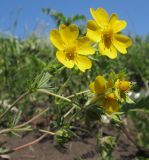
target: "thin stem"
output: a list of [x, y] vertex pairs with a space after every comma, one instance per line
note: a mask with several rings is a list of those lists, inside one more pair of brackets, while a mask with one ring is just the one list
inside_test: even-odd
[[73, 72], [72, 71], [69, 75], [69, 77], [67, 79], [61, 86], [57, 93], [60, 94], [61, 94], [62, 90], [65, 88], [71, 77]]
[[5, 130], [0, 131], [0, 134], [2, 134], [13, 131], [25, 130], [26, 131], [30, 130], [32, 129], [28, 129], [24, 128], [26, 129], [22, 128], [23, 127], [26, 125], [27, 125], [35, 120], [45, 113], [50, 109], [48, 108], [47, 108], [32, 118], [28, 121], [22, 124], [18, 125], [13, 128], [3, 129]]
[[74, 106], [64, 114], [63, 118], [65, 118], [77, 107]]
[[49, 91], [48, 91], [44, 89], [37, 89], [37, 92], [43, 93], [56, 97], [68, 102], [69, 102], [75, 105], [75, 109], [76, 108], [80, 109], [82, 107], [78, 106], [80, 105], [67, 98], [60, 95], [58, 95]]
[[125, 126], [125, 125], [123, 125], [120, 127], [123, 132], [130, 141], [138, 148], [139, 148], [139, 146], [133, 138], [132, 139]]
[[56, 97], [68, 102], [73, 102], [71, 100], [67, 98], [56, 94], [51, 92], [44, 89], [37, 89], [37, 92], [43, 93]]
[[47, 108], [32, 118], [28, 121], [22, 124], [16, 126], [15, 128], [20, 128], [26, 125], [27, 125], [35, 120], [45, 113], [50, 109], [48, 108]]
[[20, 150], [30, 146], [37, 143], [46, 137], [48, 134], [47, 133], [43, 135], [33, 141], [30, 142], [26, 144], [20, 146], [12, 149], [5, 152], [0, 153], [0, 155], [5, 154], [9, 154]]
[[84, 91], [83, 91], [76, 93], [75, 93], [67, 97], [68, 98], [72, 98], [78, 96], [82, 94], [87, 93], [90, 91], [88, 90]]
[[11, 110], [14, 106], [26, 96], [30, 94], [30, 91], [27, 91], [24, 93], [15, 100], [12, 104], [5, 112], [0, 115], [0, 120]]
[[38, 129], [39, 132], [46, 133], [51, 135], [55, 135], [55, 133], [53, 132], [41, 129]]
[[14, 131], [32, 131], [32, 129], [30, 128], [25, 127], [27, 128], [11, 128], [5, 129], [0, 131], [0, 134], [3, 134]]
[[91, 134], [92, 133], [87, 130], [83, 128], [79, 127], [71, 126], [72, 129], [75, 129], [88, 133], [90, 136]]
[[37, 89], [37, 91], [43, 93], [54, 96], [55, 97], [59, 98], [66, 101], [71, 103], [75, 105], [64, 115], [64, 119], [65, 118], [76, 108], [80, 109], [81, 107], [77, 104], [73, 102], [71, 102], [73, 101], [67, 98], [56, 94], [51, 92], [44, 89]]

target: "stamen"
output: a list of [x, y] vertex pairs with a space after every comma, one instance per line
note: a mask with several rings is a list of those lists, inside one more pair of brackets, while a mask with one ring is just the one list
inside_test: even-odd
[[75, 56], [74, 53], [66, 53], [66, 57], [68, 61], [69, 60], [70, 62], [70, 60], [74, 60]]
[[104, 29], [103, 34], [102, 38], [103, 36], [103, 42], [107, 48], [110, 48], [111, 44], [112, 44], [113, 34], [112, 30], [106, 29]]

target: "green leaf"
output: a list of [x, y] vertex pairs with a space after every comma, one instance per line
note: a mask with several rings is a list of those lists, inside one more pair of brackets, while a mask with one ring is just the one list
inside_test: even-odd
[[125, 101], [130, 104], [134, 104], [135, 102], [127, 95], [126, 94]]
[[93, 105], [87, 109], [86, 112], [86, 122], [88, 123], [90, 121], [100, 120], [101, 118], [101, 114], [102, 116], [104, 112], [103, 109], [96, 105]]
[[130, 109], [129, 112], [143, 112], [149, 114], [149, 110], [145, 109], [141, 109], [138, 108], [134, 109]]
[[63, 127], [56, 132], [55, 137], [56, 142], [60, 143], [61, 144], [68, 142], [69, 139], [73, 136], [72, 132], [68, 126], [65, 126]]
[[48, 82], [52, 76], [47, 72], [46, 73], [45, 72], [39, 81], [38, 84], [38, 88], [42, 88], [46, 87], [46, 86]]
[[116, 124], [114, 123], [118, 124], [122, 123], [122, 118], [121, 117], [123, 114], [123, 112], [116, 112], [118, 113], [114, 113], [110, 115], [111, 117], [111, 123], [113, 123]]

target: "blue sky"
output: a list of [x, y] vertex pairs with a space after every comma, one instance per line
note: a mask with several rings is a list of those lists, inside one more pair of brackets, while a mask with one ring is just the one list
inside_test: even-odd
[[[134, 35], [139, 35], [144, 36], [149, 33], [149, 22], [148, 18], [149, 14], [149, 0], [1, 0], [0, 11], [0, 32], [4, 32], [7, 33], [11, 32], [17, 36], [20, 37], [25, 37], [31, 32], [36, 29], [36, 31], [38, 30], [39, 26], [44, 26], [46, 31], [51, 29], [51, 28], [55, 27], [55, 25], [52, 19], [46, 15], [42, 13], [41, 8], [49, 8], [62, 12], [67, 16], [72, 16], [75, 14], [84, 14], [88, 19], [92, 19], [89, 10], [91, 7], [94, 8], [102, 7], [107, 10], [110, 14], [114, 12], [118, 14], [120, 19], [122, 19], [126, 20], [128, 24], [126, 29], [125, 30], [126, 33], [130, 33]], [[18, 23], [16, 28], [13, 27], [13, 24], [16, 19]]]

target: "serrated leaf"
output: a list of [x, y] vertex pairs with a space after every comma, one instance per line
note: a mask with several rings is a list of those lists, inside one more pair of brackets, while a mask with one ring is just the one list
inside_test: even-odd
[[135, 102], [127, 95], [126, 94], [125, 101], [130, 104], [134, 104]]

